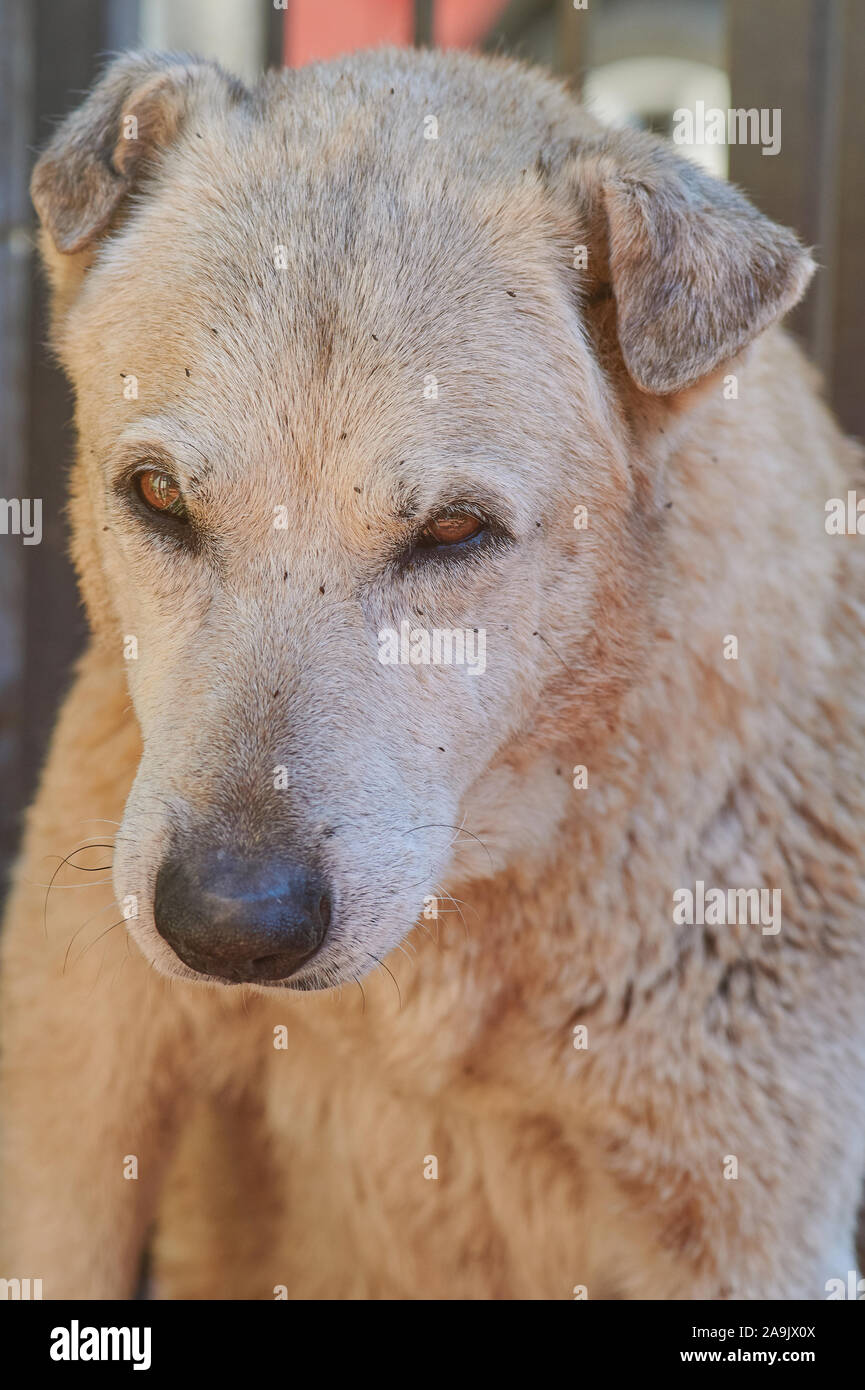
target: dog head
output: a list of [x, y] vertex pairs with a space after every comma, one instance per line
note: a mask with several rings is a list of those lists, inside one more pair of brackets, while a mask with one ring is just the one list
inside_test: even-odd
[[54, 342], [75, 386], [80, 449], [72, 499], [75, 552], [96, 641], [125, 668], [144, 747], [114, 867], [118, 894], [138, 901], [130, 930], [156, 966], [188, 977], [314, 988], [361, 975], [397, 945], [430, 899], [547, 844], [570, 793], [555, 764], [608, 735], [624, 695], [640, 671], [664, 533], [659, 468], [663, 423], [802, 293], [812, 265], [794, 237], [651, 137], [604, 133], [553, 83], [510, 62], [386, 52], [266, 78], [250, 92], [209, 63], [138, 55], [122, 57], [57, 133], [32, 176], [44, 255], [55, 293]]

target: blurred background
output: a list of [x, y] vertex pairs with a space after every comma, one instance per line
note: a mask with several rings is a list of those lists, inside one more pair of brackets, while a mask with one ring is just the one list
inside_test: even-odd
[[767, 214], [793, 228], [813, 247], [822, 270], [790, 323], [824, 373], [828, 397], [848, 431], [865, 437], [865, 396], [861, 382], [865, 340], [865, 2], [858, 0], [0, 0], [0, 498], [42, 498], [43, 538], [39, 546], [23, 546], [20, 536], [0, 534], [0, 893], [72, 663], [84, 639], [84, 624], [66, 551], [65, 489], [73, 449], [71, 392], [46, 351], [46, 295], [36, 267], [28, 181], [33, 162], [57, 120], [80, 101], [110, 53], [135, 45], [195, 52], [215, 59], [249, 80], [263, 67], [301, 64], [380, 44], [455, 46], [511, 53], [555, 69], [608, 122], [644, 126], [669, 135], [677, 107], [780, 109], [781, 151], [767, 157], [758, 144], [706, 145], [683, 150], [740, 185]]

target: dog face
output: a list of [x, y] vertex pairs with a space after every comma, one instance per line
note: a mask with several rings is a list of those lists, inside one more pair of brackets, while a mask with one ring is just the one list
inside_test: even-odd
[[810, 266], [794, 239], [652, 140], [599, 133], [556, 86], [507, 63], [390, 52], [267, 79], [250, 94], [214, 67], [132, 55], [118, 61], [38, 163], [32, 183], [56, 297], [55, 340], [75, 387], [81, 452], [72, 492], [76, 556], [97, 639], [124, 661], [144, 749], [118, 841], [116, 891], [136, 904], [129, 931], [158, 968], [193, 978], [317, 989], [364, 974], [399, 943], [427, 901], [548, 841], [570, 792], [555, 766], [604, 735], [642, 663], [653, 591], [663, 558], [657, 420], [800, 295]]

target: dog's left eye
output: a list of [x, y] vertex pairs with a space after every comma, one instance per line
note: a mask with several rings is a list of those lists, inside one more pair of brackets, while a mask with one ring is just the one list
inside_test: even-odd
[[417, 539], [417, 545], [425, 549], [454, 546], [478, 536], [485, 529], [484, 524], [478, 517], [465, 513], [450, 513], [434, 520], [424, 527]]
[[149, 509], [160, 514], [167, 514], [181, 521], [188, 521], [188, 515], [179, 484], [171, 475], [160, 469], [149, 468], [140, 471], [135, 475], [134, 484], [139, 496]]

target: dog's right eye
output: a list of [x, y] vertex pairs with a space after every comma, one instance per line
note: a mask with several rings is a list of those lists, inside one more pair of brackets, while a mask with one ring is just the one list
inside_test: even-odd
[[177, 520], [185, 522], [189, 519], [180, 487], [174, 478], [163, 470], [155, 468], [146, 468], [135, 474], [134, 485], [139, 497], [150, 510], [158, 514], [169, 515]]

